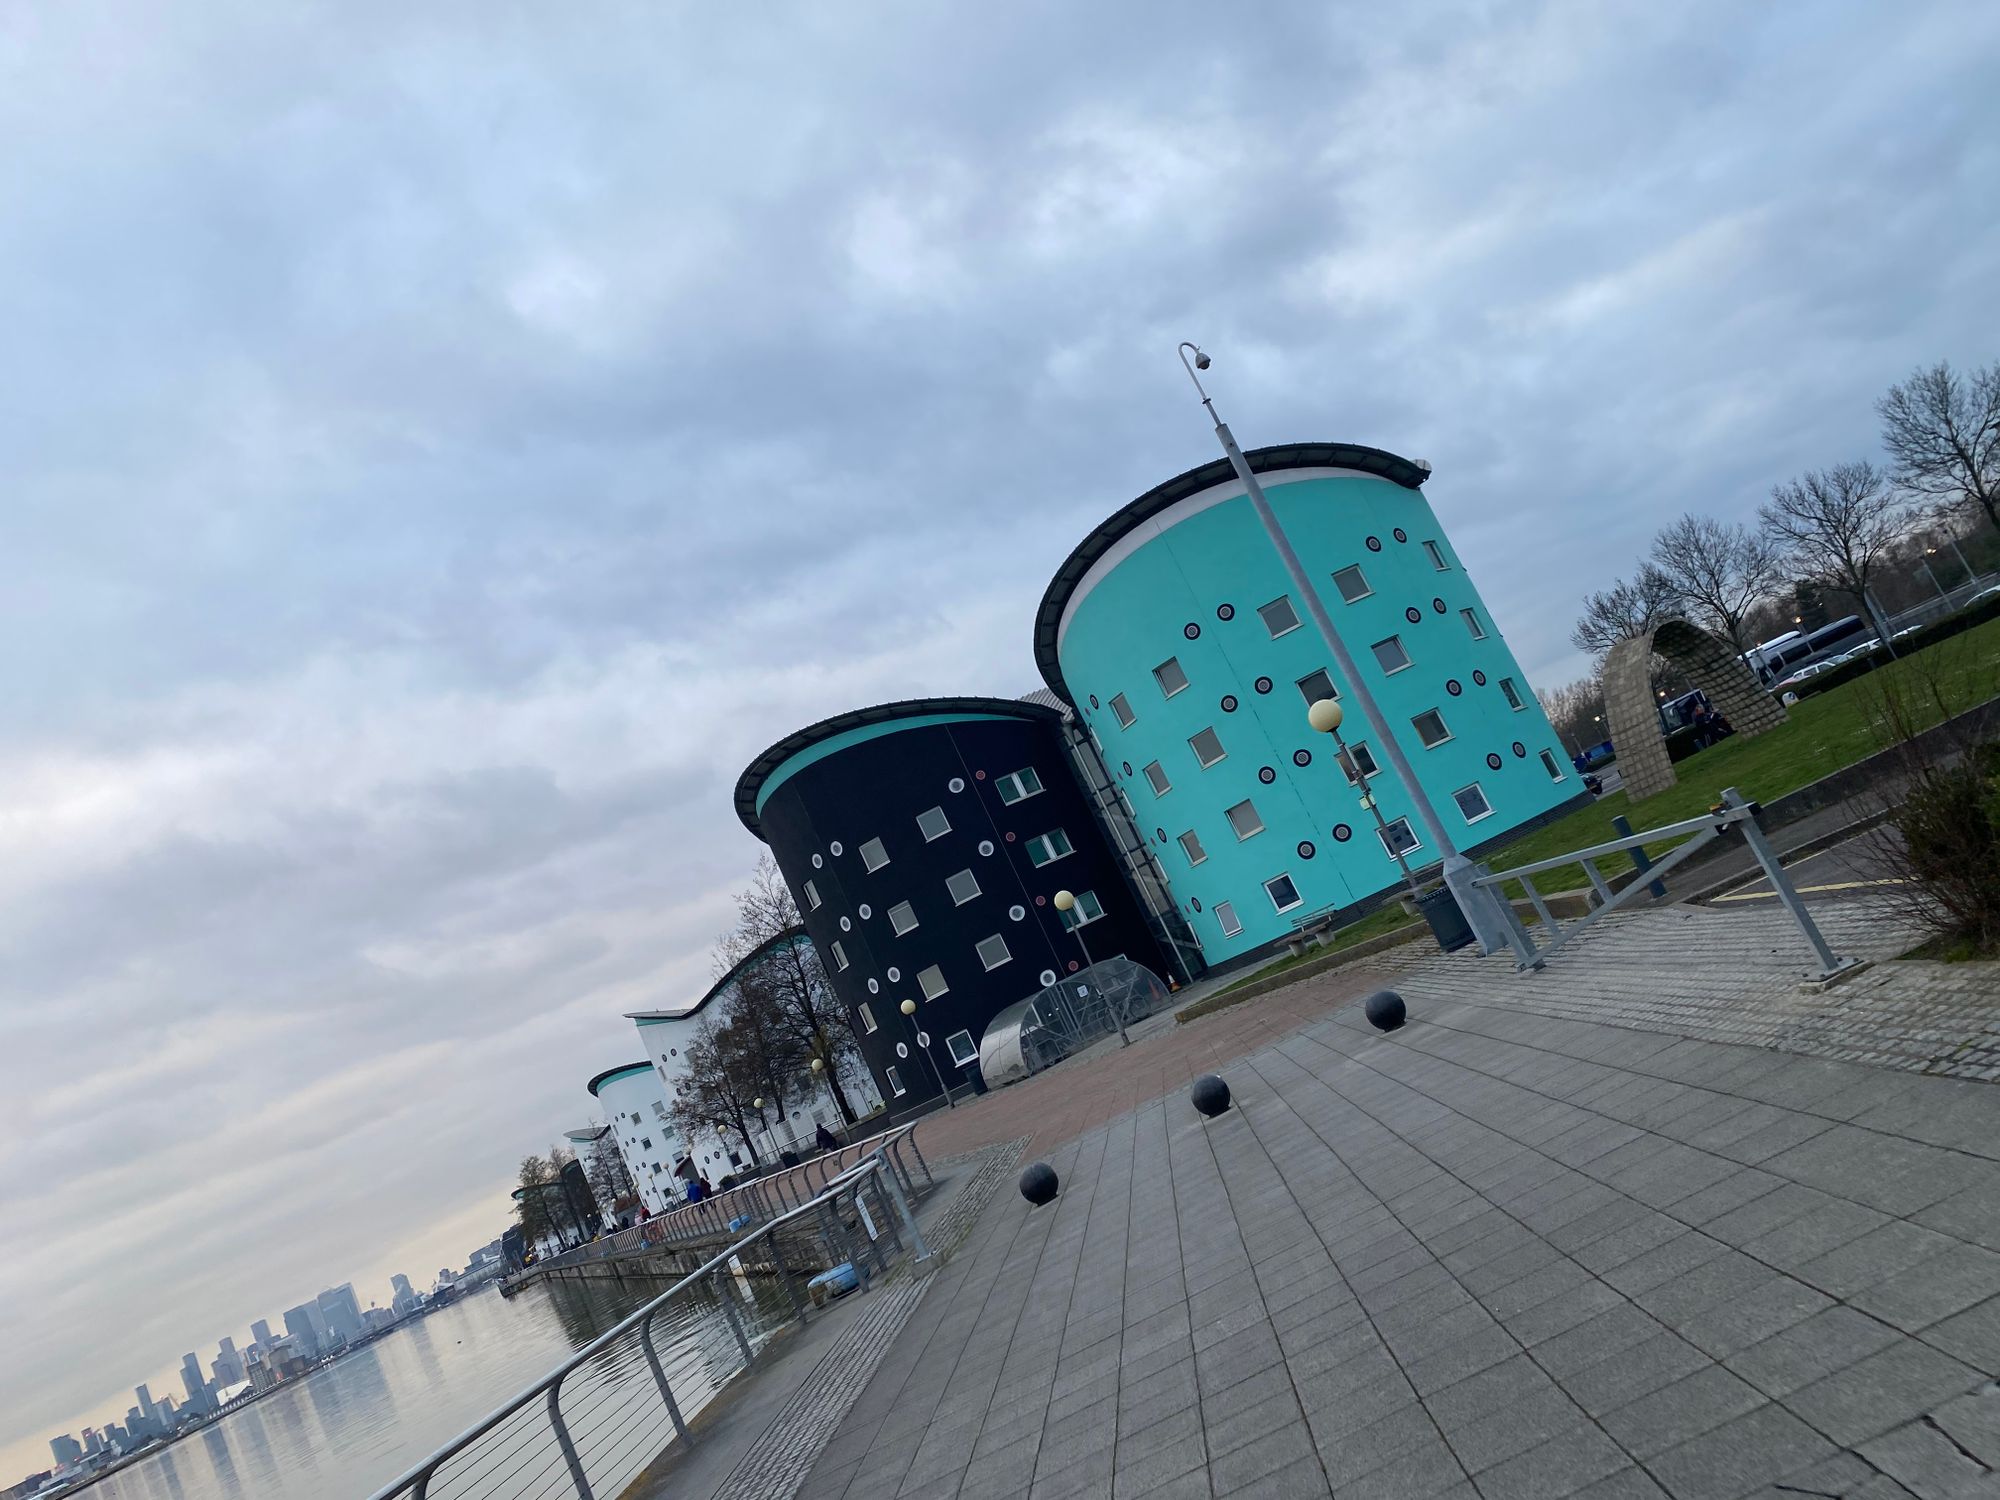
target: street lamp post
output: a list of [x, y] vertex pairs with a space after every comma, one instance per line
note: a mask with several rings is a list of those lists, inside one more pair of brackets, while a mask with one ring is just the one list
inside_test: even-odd
[[[1092, 963], [1082, 931], [1083, 922], [1080, 917], [1076, 921], [1066, 924], [1077, 941], [1083, 956], [1084, 971], [1089, 972]], [[1075, 895], [1066, 888], [1055, 893], [1053, 902], [1059, 913], [1066, 915], [1078, 909]], [[1121, 1045], [1130, 1046], [1122, 1012], [1112, 1012], [1121, 1040]], [[1107, 1011], [1112, 1010], [1108, 997], [1106, 1003]], [[1101, 996], [1104, 992], [1101, 983], [1098, 988]]]
[[1335, 700], [1321, 698], [1309, 706], [1307, 717], [1313, 730], [1331, 735], [1335, 746], [1337, 762], [1360, 793], [1361, 806], [1373, 815], [1380, 841], [1396, 862], [1413, 899], [1420, 895], [1420, 889], [1401, 848], [1389, 838], [1387, 823], [1356, 762], [1339, 731], [1344, 718], [1344, 712]]
[[813, 1076], [825, 1086], [830, 1103], [833, 1107], [834, 1119], [844, 1128], [847, 1123], [841, 1111], [838, 1097], [835, 1092], [832, 1079], [823, 1056], [815, 1054], [810, 1060], [810, 1070]]
[[955, 1110], [956, 1106], [949, 1087], [944, 1084], [941, 1073], [928, 1047], [927, 1034], [918, 1027], [914, 1019], [917, 1008], [916, 1001], [906, 998], [899, 1007], [910, 1028], [913, 1042], [924, 1057], [949, 1107]]
[[1444, 881], [1485, 953], [1496, 952], [1505, 942], [1505, 930], [1492, 894], [1474, 884], [1474, 863], [1459, 852], [1337, 633], [1317, 589], [1280, 526], [1261, 485], [1224, 421], [1220, 418], [1195, 371], [1209, 367], [1210, 360], [1197, 346], [1183, 341], [1177, 353], [1214, 425], [1215, 433], [1266, 534], [1282, 562], [1413, 807], [1431, 835], [1442, 859]]

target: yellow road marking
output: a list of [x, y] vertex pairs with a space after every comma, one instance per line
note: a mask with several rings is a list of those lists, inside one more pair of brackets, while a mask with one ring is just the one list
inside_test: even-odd
[[[1796, 887], [1800, 895], [1903, 884], [1909, 882], [1904, 878], [1889, 877]], [[1716, 902], [1776, 899], [1776, 891], [1763, 891], [1720, 895], [1711, 899]]]

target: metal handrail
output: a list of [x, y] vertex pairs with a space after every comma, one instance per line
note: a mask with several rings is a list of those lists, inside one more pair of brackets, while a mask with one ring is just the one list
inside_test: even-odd
[[[773, 1211], [773, 1199], [783, 1205], [785, 1183], [797, 1174], [810, 1186], [812, 1167], [820, 1165], [822, 1186], [827, 1180], [827, 1164], [853, 1151], [858, 1158], [908, 1142], [927, 1183], [931, 1180], [928, 1166], [912, 1136], [915, 1123], [891, 1128], [858, 1142], [847, 1144], [790, 1168], [785, 1168], [622, 1229], [600, 1239], [536, 1261], [534, 1269], [546, 1271], [619, 1256], [639, 1248], [701, 1239], [728, 1232], [728, 1225], [740, 1215], [734, 1210], [750, 1207], [758, 1219], [768, 1219]], [[893, 1166], [899, 1170], [906, 1191], [914, 1191], [914, 1180], [896, 1152]]]
[[[748, 1232], [525, 1389], [372, 1494], [368, 1500], [390, 1500], [405, 1495], [424, 1500], [431, 1480], [445, 1463], [538, 1398], [546, 1399], [552, 1428], [580, 1500], [592, 1500], [592, 1492], [562, 1418], [558, 1402], [561, 1382], [635, 1327], [640, 1329], [646, 1358], [676, 1432], [684, 1442], [690, 1437], [650, 1338], [650, 1321], [673, 1299], [705, 1277], [715, 1275], [747, 1247], [808, 1214], [826, 1215], [834, 1203], [866, 1178], [874, 1178], [878, 1191], [885, 1188], [900, 1225], [892, 1225], [892, 1233], [908, 1235], [914, 1263], [920, 1266], [931, 1257], [885, 1146], [824, 1184], [820, 1193]], [[754, 1356], [734, 1309], [723, 1304], [747, 1364]], [[851, 1258], [865, 1292], [870, 1281], [865, 1257]], [[808, 1315], [786, 1277], [798, 1321], [808, 1321]], [[878, 1245], [875, 1251], [878, 1272], [887, 1268]], [[775, 1261], [784, 1266], [774, 1238], [772, 1246]]]

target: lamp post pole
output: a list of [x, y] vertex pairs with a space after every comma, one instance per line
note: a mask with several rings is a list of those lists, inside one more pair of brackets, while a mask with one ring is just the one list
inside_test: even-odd
[[1473, 863], [1459, 852], [1335, 629], [1318, 590], [1283, 531], [1261, 485], [1225, 422], [1219, 416], [1195, 372], [1211, 362], [1197, 346], [1183, 341], [1177, 353], [1214, 425], [1215, 433], [1266, 534], [1296, 588], [1405, 793], [1433, 840], [1442, 859], [1444, 880], [1485, 953], [1497, 952], [1505, 941], [1505, 932], [1491, 894], [1473, 884]]
[[949, 1087], [944, 1084], [941, 1073], [923, 1038], [927, 1035], [919, 1028], [914, 1018], [917, 1006], [915, 1001], [906, 998], [899, 1007], [910, 1027], [912, 1044], [921, 1052], [946, 1100], [948, 1107], [954, 1110], [956, 1106]]
[[1420, 888], [1400, 846], [1389, 838], [1387, 823], [1359, 767], [1339, 730], [1345, 713], [1334, 699], [1320, 699], [1308, 707], [1308, 722], [1314, 730], [1328, 734], [1334, 742], [1337, 760], [1350, 781], [1360, 791], [1362, 807], [1372, 813], [1380, 841], [1395, 861], [1413, 899], [1420, 895]]
[[[1073, 892], [1063, 889], [1054, 894], [1053, 902], [1059, 913], [1066, 915], [1078, 908]], [[1068, 925], [1082, 952], [1085, 972], [1090, 970], [1092, 963], [1081, 929], [1083, 923], [1080, 917], [1075, 923]], [[1112, 1015], [1120, 1036], [1122, 1046], [1129, 1046], [1130, 1042], [1124, 1022], [1122, 1011], [1113, 1011], [1107, 996], [1106, 1008]], [[1101, 983], [1098, 991], [1103, 994]]]

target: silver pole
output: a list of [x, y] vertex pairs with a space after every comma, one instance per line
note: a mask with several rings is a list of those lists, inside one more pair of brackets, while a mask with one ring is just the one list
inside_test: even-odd
[[1334, 626], [1317, 589], [1281, 527], [1262, 487], [1225, 422], [1221, 419], [1187, 359], [1186, 350], [1195, 346], [1182, 343], [1179, 356], [1214, 424], [1216, 436], [1247, 495], [1266, 534], [1296, 588], [1411, 803], [1428, 830], [1443, 861], [1444, 879], [1487, 955], [1498, 950], [1505, 938], [1496, 913], [1491, 910], [1492, 896], [1473, 884], [1472, 862], [1458, 851]]

